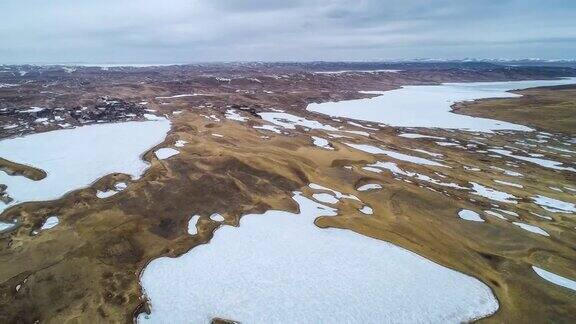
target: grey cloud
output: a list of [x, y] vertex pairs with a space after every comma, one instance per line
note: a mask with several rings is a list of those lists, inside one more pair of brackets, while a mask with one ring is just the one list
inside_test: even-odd
[[573, 40], [576, 36], [576, 2], [565, 0], [485, 0], [471, 1], [449, 0], [365, 0], [355, 1], [335, 0], [287, 1], [253, 0], [238, 1], [232, 0], [109, 0], [91, 1], [69, 0], [51, 1], [29, 0], [3, 0], [0, 5], [3, 18], [0, 22], [0, 62], [60, 62], [64, 61], [167, 62], [184, 62], [226, 60], [348, 60], [435, 57], [455, 58], [462, 57], [521, 57], [572, 58], [576, 46]]

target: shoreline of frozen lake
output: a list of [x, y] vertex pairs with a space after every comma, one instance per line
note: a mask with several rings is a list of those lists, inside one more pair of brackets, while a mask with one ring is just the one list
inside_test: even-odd
[[64, 129], [12, 138], [0, 141], [0, 157], [14, 162], [32, 166], [44, 170], [47, 174], [46, 178], [35, 181], [22, 176], [12, 176], [0, 171], [0, 183], [7, 185], [6, 193], [15, 200], [8, 204], [0, 203], [0, 213], [6, 209], [22, 202], [51, 200], [59, 198], [68, 192], [88, 186], [101, 177], [116, 172], [125, 173], [137, 178], [148, 168], [149, 164], [140, 157], [143, 153], [164, 140], [170, 128], [170, 122], [166, 119], [153, 121], [131, 122], [89, 125], [70, 129]]
[[144, 270], [141, 277], [142, 286], [151, 303], [151, 315], [139, 314], [138, 323], [210, 323], [211, 318], [218, 317], [246, 323], [281, 323], [358, 322], [376, 323], [401, 322], [463, 322], [491, 315], [498, 309], [498, 302], [489, 287], [472, 277], [442, 266], [412, 252], [390, 243], [363, 236], [348, 230], [319, 228], [312, 223], [317, 216], [335, 216], [335, 209], [317, 203], [296, 192], [292, 198], [299, 204], [300, 214], [272, 210], [262, 214], [245, 215], [241, 218], [239, 227], [225, 226], [218, 229], [209, 243], [195, 247], [180, 257], [174, 258], [163, 257], [152, 261]]
[[532, 131], [529, 127], [502, 121], [456, 114], [451, 111], [451, 107], [454, 103], [458, 102], [489, 98], [511, 98], [521, 96], [507, 91], [537, 87], [570, 84], [576, 83], [576, 77], [553, 80], [541, 80], [494, 82], [450, 83], [446, 83], [439, 85], [429, 85], [407, 86], [395, 90], [366, 92], [380, 95], [375, 97], [362, 99], [320, 103], [312, 103], [307, 106], [307, 110], [320, 113], [334, 117], [343, 117], [380, 123], [398, 127], [417, 127], [459, 129], [474, 131], [490, 132], [496, 130]]

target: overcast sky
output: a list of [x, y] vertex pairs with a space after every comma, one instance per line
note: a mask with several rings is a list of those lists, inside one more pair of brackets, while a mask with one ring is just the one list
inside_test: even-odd
[[576, 0], [300, 0], [27, 0], [0, 0], [0, 63], [44, 62], [137, 63], [178, 63], [212, 61], [228, 61], [370, 60], [424, 58], [518, 58], [537, 57], [551, 59], [576, 58]]

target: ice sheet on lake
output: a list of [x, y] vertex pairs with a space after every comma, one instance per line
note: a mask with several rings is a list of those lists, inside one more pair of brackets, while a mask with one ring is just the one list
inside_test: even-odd
[[19, 163], [30, 165], [41, 169], [47, 172], [47, 177], [39, 181], [34, 181], [21, 176], [10, 176], [0, 171], [0, 183], [8, 185], [7, 192], [14, 200], [11, 204], [7, 205], [0, 203], [0, 212], [10, 206], [21, 202], [47, 200], [58, 198], [69, 191], [87, 186], [102, 176], [116, 172], [125, 173], [138, 178], [149, 165], [139, 157], [147, 150], [163, 140], [170, 128], [170, 122], [164, 119], [159, 121], [133, 122], [91, 125], [70, 129], [65, 129], [8, 139], [0, 141], [0, 157]]
[[239, 227], [223, 227], [218, 230], [209, 244], [198, 246], [178, 258], [160, 258], [152, 261], [145, 269], [140, 280], [151, 302], [151, 316], [139, 315], [139, 322], [172, 323], [209, 323], [212, 318], [219, 317], [246, 323], [327, 323], [443, 322], [460, 323], [483, 317], [493, 313], [498, 309], [498, 304], [489, 287], [474, 278], [444, 267], [393, 244], [359, 235], [351, 231], [338, 229], [320, 229], [312, 223], [317, 216], [335, 216], [335, 210], [312, 201], [297, 193], [293, 197], [299, 205], [300, 214], [272, 210], [260, 215], [246, 215], [241, 218]]
[[449, 128], [488, 132], [495, 130], [507, 130], [530, 131], [529, 127], [501, 121], [456, 114], [451, 112], [451, 107], [455, 102], [487, 98], [498, 98], [517, 97], [518, 95], [506, 91], [533, 87], [557, 85], [576, 83], [576, 78], [568, 78], [559, 80], [544, 80], [497, 82], [450, 83], [434, 86], [406, 86], [400, 89], [382, 92], [372, 92], [380, 95], [372, 98], [344, 101], [320, 103], [310, 103], [306, 109], [335, 117], [342, 117], [377, 122], [399, 127], [416, 127]]

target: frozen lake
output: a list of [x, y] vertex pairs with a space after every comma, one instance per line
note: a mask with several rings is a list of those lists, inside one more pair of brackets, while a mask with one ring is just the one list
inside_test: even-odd
[[15, 162], [32, 166], [43, 170], [47, 173], [47, 177], [39, 181], [34, 181], [22, 176], [12, 176], [0, 171], [0, 184], [8, 185], [7, 192], [14, 200], [8, 206], [0, 201], [0, 212], [9, 207], [21, 202], [57, 199], [69, 191], [88, 186], [97, 179], [110, 173], [119, 172], [139, 177], [149, 165], [141, 159], [141, 154], [163, 140], [170, 128], [170, 122], [165, 119], [156, 121], [131, 122], [108, 124], [99, 124], [35, 134], [0, 141], [0, 157]]
[[425, 86], [406, 86], [396, 90], [380, 92], [367, 92], [381, 94], [373, 98], [335, 102], [315, 103], [308, 105], [307, 110], [321, 113], [335, 117], [343, 117], [382, 123], [390, 126], [405, 127], [419, 127], [438, 128], [461, 129], [473, 131], [516, 130], [521, 131], [531, 131], [529, 127], [501, 121], [455, 114], [450, 111], [452, 105], [456, 102], [488, 98], [504, 98], [520, 96], [506, 91], [535, 87], [571, 84], [576, 83], [576, 78], [567, 78], [558, 80], [544, 80], [500, 82], [446, 83], [441, 85]]
[[210, 243], [198, 246], [178, 258], [160, 258], [151, 262], [144, 271], [141, 280], [144, 289], [151, 302], [152, 312], [150, 316], [141, 314], [138, 319], [140, 323], [210, 323], [211, 318], [220, 317], [246, 323], [390, 323], [441, 322], [458, 323], [493, 314], [498, 308], [498, 303], [488, 286], [476, 279], [439, 265], [416, 254], [392, 244], [363, 236], [347, 230], [318, 228], [313, 223], [315, 217], [335, 215], [335, 211], [295, 193], [293, 199], [301, 206], [299, 215], [281, 211], [269, 211], [260, 215], [245, 215], [239, 228], [225, 226], [218, 229]]

